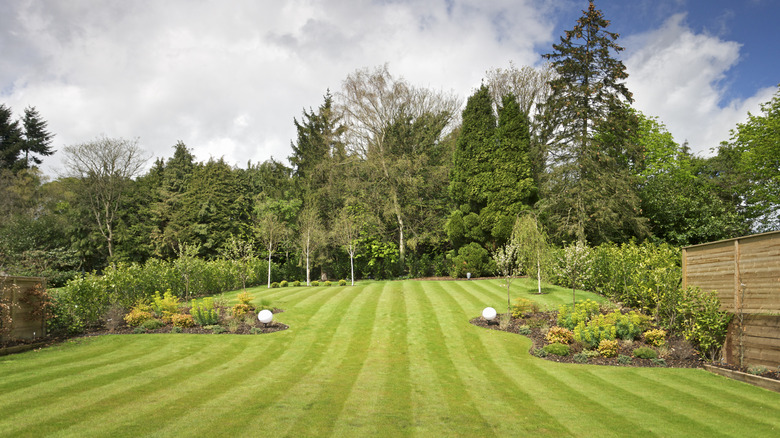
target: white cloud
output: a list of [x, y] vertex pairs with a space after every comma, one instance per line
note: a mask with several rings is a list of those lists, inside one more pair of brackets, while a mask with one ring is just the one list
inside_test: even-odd
[[729, 130], [747, 118], [748, 111], [757, 111], [760, 103], [770, 100], [775, 89], [760, 89], [752, 98], [722, 102], [727, 84], [726, 79], [728, 70], [740, 61], [740, 45], [732, 41], [725, 41], [710, 35], [693, 33], [685, 23], [685, 15], [679, 14], [669, 18], [661, 28], [645, 34], [628, 37], [624, 45], [631, 51], [625, 62], [629, 74], [628, 85], [635, 97], [635, 106], [648, 115], [658, 116], [678, 142], [689, 141], [689, 145], [693, 151], [703, 155], [710, 155], [710, 149], [729, 139]]
[[[287, 159], [295, 132], [292, 119], [301, 115], [302, 108], [318, 107], [327, 88], [337, 91], [347, 74], [357, 69], [389, 63], [391, 73], [421, 85], [468, 95], [490, 67], [507, 66], [510, 59], [519, 65], [539, 62], [533, 46], [551, 39], [551, 26], [531, 2], [503, 1], [391, 1], [387, 2], [293, 1], [188, 2], [184, 1], [107, 2], [99, 0], [26, 2], [10, 2], [11, 12], [1, 19], [0, 46], [12, 45], [16, 48], [0, 66], [0, 100], [19, 113], [28, 105], [35, 105], [56, 135], [54, 148], [91, 140], [100, 135], [140, 138], [140, 145], [159, 157], [168, 157], [179, 139], [195, 151], [198, 160], [223, 157], [229, 162], [243, 167], [248, 160]], [[44, 171], [59, 167], [59, 156], [44, 159]]]

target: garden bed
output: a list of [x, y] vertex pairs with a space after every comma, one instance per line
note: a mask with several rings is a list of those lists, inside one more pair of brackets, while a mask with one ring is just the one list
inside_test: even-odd
[[[704, 362], [686, 340], [674, 336], [667, 340], [667, 345], [662, 356], [663, 362], [654, 361], [650, 359], [642, 359], [634, 357], [627, 363], [622, 363], [618, 357], [622, 356], [631, 357], [633, 349], [649, 346], [639, 339], [631, 342], [620, 341], [618, 353], [615, 357], [608, 358], [601, 356], [589, 357], [585, 363], [577, 354], [583, 351], [582, 345], [575, 343], [570, 346], [570, 354], [566, 356], [560, 356], [552, 354], [542, 357], [547, 360], [565, 363], [584, 363], [598, 365], [638, 367], [657, 367], [662, 366], [680, 368], [701, 368]], [[528, 326], [531, 332], [527, 335], [532, 341], [532, 346], [528, 353], [533, 355], [547, 344], [545, 337], [546, 328], [556, 326], [557, 312], [538, 312], [519, 318], [512, 318], [506, 329], [501, 328], [500, 319], [506, 315], [499, 314], [494, 321], [487, 321], [481, 316], [470, 320], [471, 324], [488, 329], [520, 334], [520, 327]]]

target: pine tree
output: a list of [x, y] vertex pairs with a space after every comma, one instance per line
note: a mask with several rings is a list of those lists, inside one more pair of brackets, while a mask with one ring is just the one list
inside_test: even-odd
[[24, 162], [23, 167], [30, 168], [30, 160], [37, 165], [42, 163], [41, 159], [35, 156], [31, 156], [31, 154], [36, 154], [44, 156], [51, 156], [54, 152], [51, 147], [53, 135], [47, 129], [47, 122], [42, 120], [35, 107], [27, 107], [24, 112], [24, 116], [22, 122], [24, 129], [24, 138], [21, 144], [20, 151], [24, 152]]
[[622, 241], [634, 236], [644, 237], [647, 233], [646, 221], [641, 218], [635, 180], [630, 169], [641, 157], [640, 149], [629, 140], [637, 122], [628, 107], [633, 97], [623, 82], [628, 77], [624, 65], [611, 54], [624, 50], [615, 42], [619, 35], [605, 30], [609, 23], [591, 1], [588, 8], [572, 30], [566, 31], [559, 44], [553, 44], [554, 53], [543, 55], [551, 62], [558, 75], [550, 83], [552, 94], [542, 107], [543, 137], [548, 139], [548, 152], [552, 166], [548, 173], [541, 208], [548, 222], [560, 240], [590, 241], [595, 244], [605, 241]]
[[12, 119], [12, 113], [11, 109], [3, 104], [0, 104], [0, 169], [13, 169], [18, 159], [21, 150], [22, 132], [18, 122]]

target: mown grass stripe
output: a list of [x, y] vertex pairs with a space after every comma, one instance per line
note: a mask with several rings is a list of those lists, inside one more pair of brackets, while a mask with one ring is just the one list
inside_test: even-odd
[[[330, 345], [342, 319], [338, 309], [349, 306], [359, 295], [359, 290], [356, 288], [329, 295], [328, 301], [324, 302], [307, 321], [314, 327], [297, 329], [288, 340], [283, 353], [275, 360], [260, 368], [244, 381], [246, 389], [239, 387], [207, 401], [193, 408], [189, 414], [172, 422], [163, 431], [163, 435], [172, 431], [183, 431], [192, 436], [208, 436], [208, 432], [225, 426], [246, 428], [267, 409], [275, 404], [292, 387], [306, 377], [316, 364], [320, 362]], [[285, 426], [274, 422], [263, 425], [271, 433], [275, 433], [276, 429]], [[242, 409], [234, 409], [238, 405]]]
[[[512, 411], [506, 413], [514, 418], [519, 418], [525, 427], [524, 432], [530, 434], [552, 434], [559, 436], [565, 433], [566, 429], [553, 415], [542, 409], [528, 409], [534, 405], [534, 395], [526, 390], [522, 385], [518, 385], [503, 368], [498, 365], [494, 359], [496, 352], [501, 350], [497, 344], [502, 342], [499, 338], [506, 340], [513, 335], [484, 330], [470, 325], [468, 330], [462, 330], [460, 333], [469, 357], [474, 358], [473, 363], [480, 370], [486, 381], [493, 385], [492, 394], [500, 398], [499, 403]], [[463, 318], [467, 319], [465, 307], [456, 295], [443, 294], [440, 296], [449, 301], [451, 306], [459, 306], [462, 311]]]
[[365, 288], [359, 293], [362, 299], [358, 309], [347, 308], [343, 310], [345, 317], [350, 319], [349, 324], [343, 324], [344, 329], [338, 338], [347, 338], [335, 344], [338, 348], [326, 354], [321, 365], [325, 374], [315, 375], [312, 390], [312, 396], [302, 400], [306, 404], [290, 424], [290, 429], [283, 431], [286, 436], [329, 436], [334, 429], [339, 418], [344, 415], [352, 415], [349, 412], [345, 413], [344, 407], [354, 388], [360, 372], [367, 359], [372, 338], [360, 334], [372, 331], [383, 292]]
[[[135, 397], [138, 397], [151, 390], [163, 391], [172, 387], [164, 385], [186, 377], [188, 372], [196, 373], [207, 371], [219, 365], [223, 358], [218, 355], [230, 346], [223, 344], [211, 355], [204, 355], [199, 361], [186, 351], [169, 351], [167, 356], [153, 363], [143, 365], [135, 370], [129, 370], [102, 385], [93, 385], [81, 393], [77, 403], [71, 402], [54, 410], [48, 405], [24, 411], [24, 422], [29, 424], [21, 431], [33, 430], [34, 434], [45, 435], [64, 429], [75, 422], [88, 420], [91, 416], [108, 409], [112, 409]], [[159, 368], [167, 368], [175, 365], [176, 377], [168, 377], [164, 370], [159, 372]], [[72, 393], [60, 393], [69, 399]], [[21, 421], [17, 421], [12, 430], [16, 430]], [[201, 342], [201, 346], [205, 348], [206, 342]], [[155, 335], [138, 335], [142, 336], [157, 336]]]
[[[162, 348], [155, 348], [130, 360], [118, 361], [112, 364], [101, 364], [97, 367], [84, 369], [78, 374], [62, 375], [57, 381], [47, 381], [45, 385], [34, 385], [20, 388], [16, 391], [9, 391], [3, 395], [8, 397], [0, 402], [5, 418], [11, 419], [18, 414], [26, 416], [34, 414], [39, 411], [48, 412], [48, 406], [59, 404], [73, 397], [94, 391], [118, 380], [134, 376], [143, 372], [143, 365], [158, 365], [173, 362], [175, 358], [168, 357]], [[25, 411], [24, 406], [27, 401], [34, 404], [34, 409]], [[101, 341], [116, 344], [120, 344], [114, 340], [106, 339]], [[193, 350], [192, 346], [188, 346], [188, 350]]]

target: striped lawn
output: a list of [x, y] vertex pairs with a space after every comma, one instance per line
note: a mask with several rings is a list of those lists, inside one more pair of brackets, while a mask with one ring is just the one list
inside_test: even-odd
[[[441, 281], [366, 282], [354, 287], [252, 289], [255, 299], [267, 298], [286, 311], [276, 317], [292, 329], [267, 335], [128, 335], [78, 339], [44, 350], [0, 358], [0, 436], [400, 436], [752, 436], [780, 436], [780, 395], [698, 370], [605, 367], [559, 364], [529, 356], [530, 341], [524, 337], [478, 328], [467, 323], [488, 304], [504, 311], [507, 291], [495, 280], [449, 282]], [[554, 288], [540, 299], [549, 308], [571, 300], [571, 291]], [[530, 281], [515, 281], [512, 295], [534, 298]], [[578, 299], [595, 298], [589, 293], [577, 292]]]

